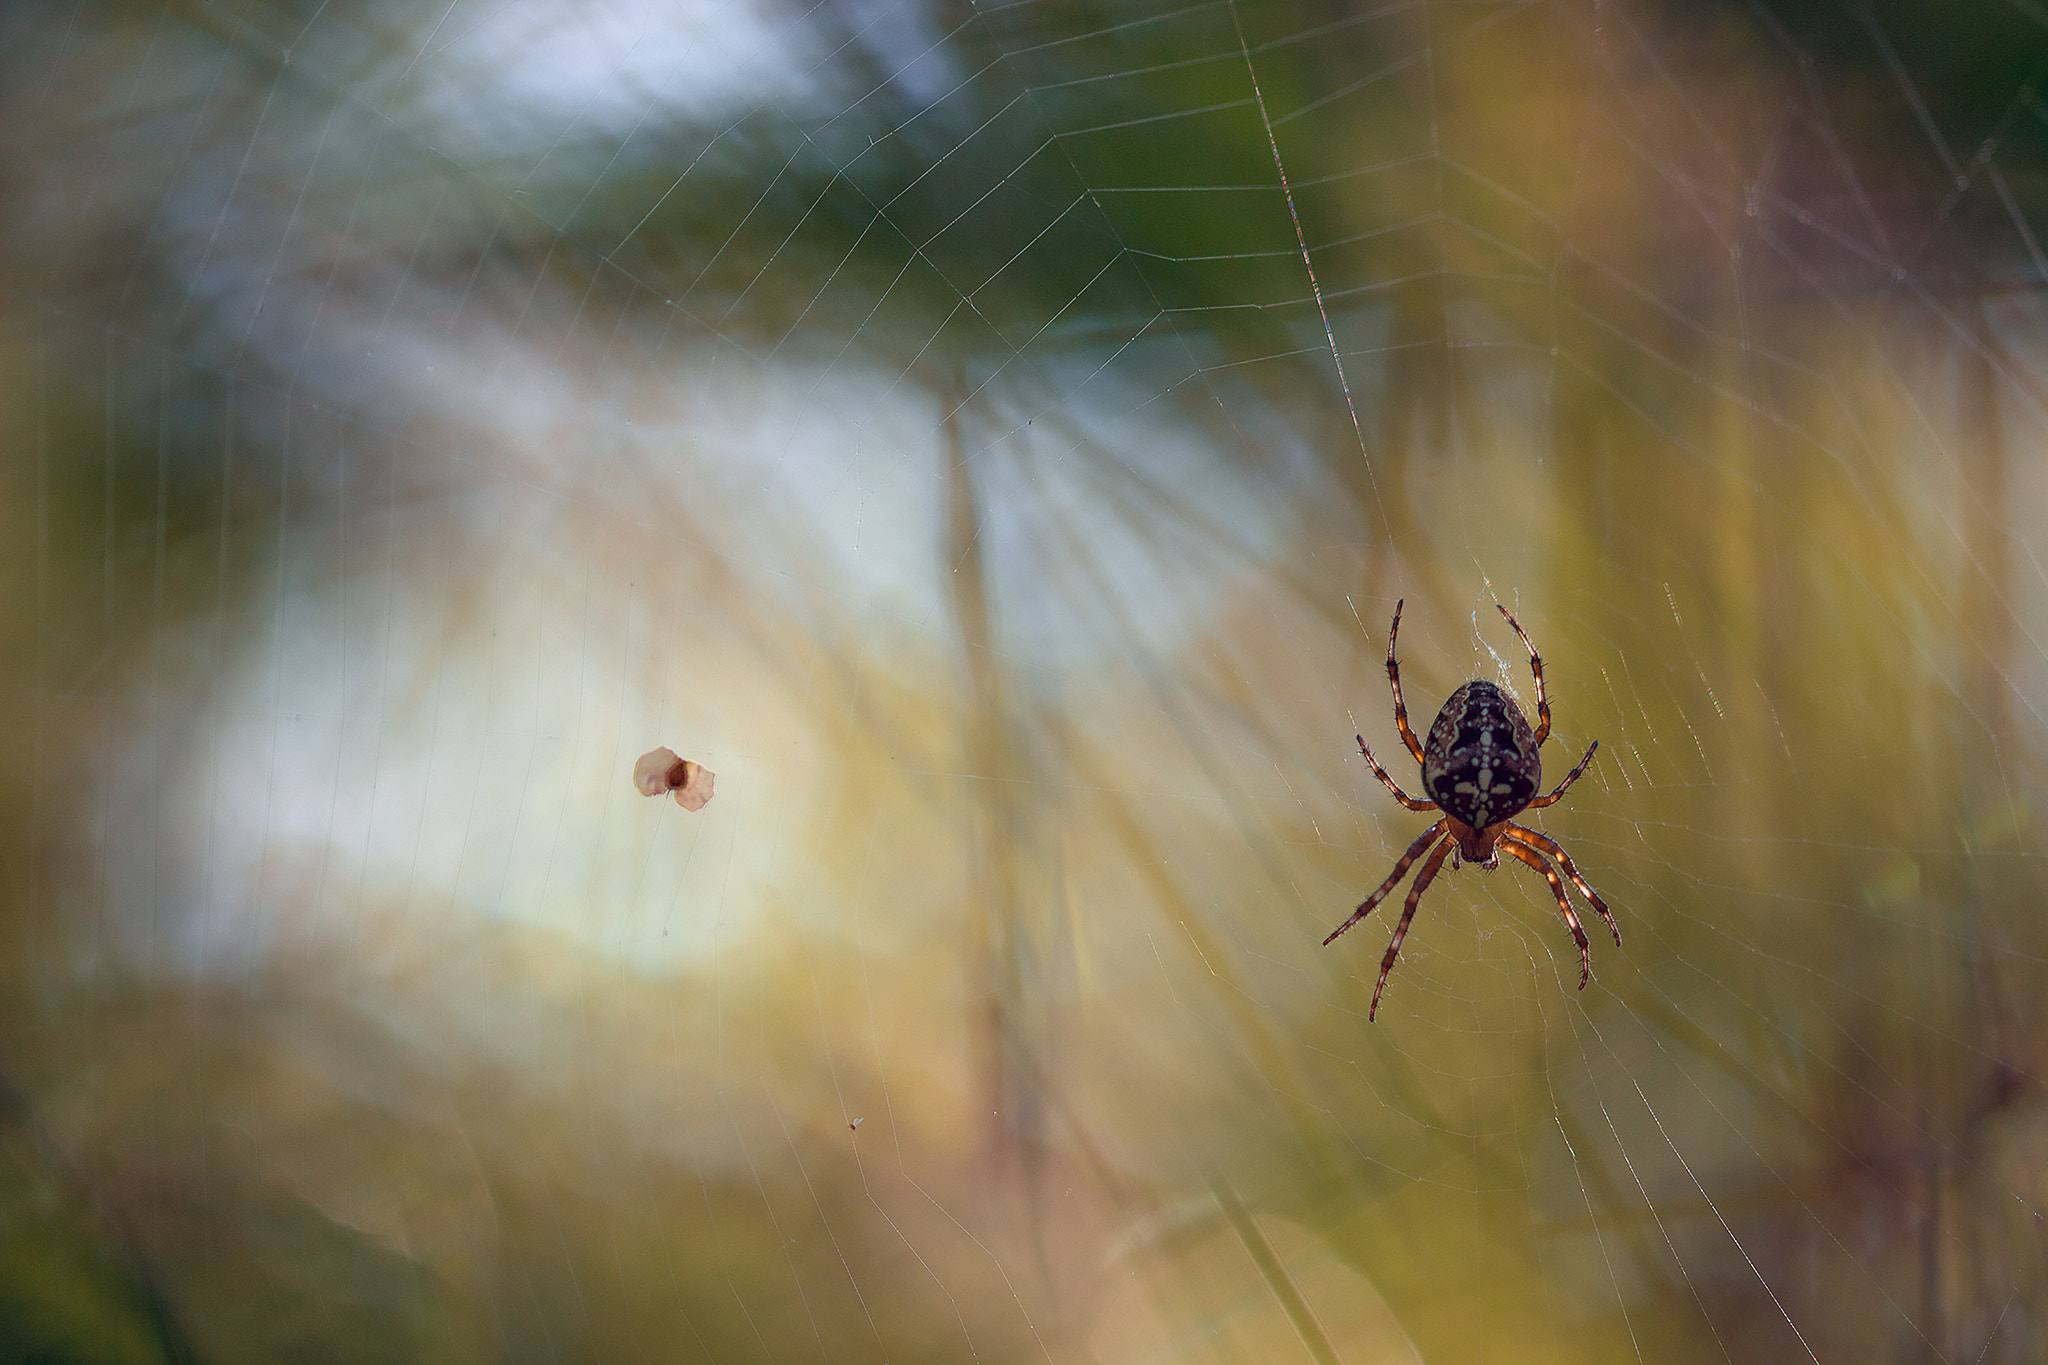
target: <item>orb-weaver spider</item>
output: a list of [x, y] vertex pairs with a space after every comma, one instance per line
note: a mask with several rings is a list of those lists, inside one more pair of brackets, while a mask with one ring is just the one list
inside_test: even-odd
[[1382, 962], [1367, 1019], [1371, 1021], [1423, 893], [1450, 855], [1454, 867], [1467, 860], [1490, 870], [1497, 866], [1501, 849], [1538, 870], [1547, 881], [1581, 952], [1581, 991], [1590, 979], [1591, 954], [1587, 936], [1569, 901], [1557, 867], [1604, 918], [1618, 947], [1623, 940], [1612, 913], [1555, 840], [1510, 820], [1520, 811], [1553, 805], [1586, 769], [1599, 745], [1597, 740], [1556, 789], [1533, 800], [1541, 782], [1540, 747], [1552, 729], [1540, 657], [1525, 631], [1503, 605], [1495, 604], [1528, 649], [1535, 685], [1539, 725], [1533, 730], [1511, 696], [1485, 679], [1466, 682], [1451, 695], [1431, 725], [1427, 747], [1416, 742], [1401, 695], [1395, 644], [1404, 600], [1398, 601], [1390, 631], [1386, 667], [1393, 695], [1395, 726], [1420, 766], [1429, 799], [1410, 797], [1396, 785], [1358, 736], [1358, 746], [1379, 780], [1411, 811], [1440, 811], [1444, 816], [1412, 843], [1383, 883], [1324, 942], [1326, 946], [1367, 915], [1388, 895], [1419, 857], [1429, 854], [1407, 897], [1403, 913]]

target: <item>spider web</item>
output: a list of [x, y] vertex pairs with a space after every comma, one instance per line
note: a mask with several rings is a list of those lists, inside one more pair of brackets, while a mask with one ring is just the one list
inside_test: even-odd
[[[2033, 4], [1100, 3], [711, 0], [89, 6], [72, 0], [0, 16], [7, 200], [4, 329], [8, 944], [2, 1342], [36, 1359], [828, 1360], [2035, 1360], [2046, 1333], [2042, 754], [2048, 677], [2041, 292], [2048, 275], [2048, 13]], [[1417, 729], [1459, 682], [1483, 676], [1534, 702], [1504, 602], [1542, 648], [1555, 720], [1551, 782], [1596, 738], [1600, 755], [1563, 802], [1534, 816], [1616, 909], [1625, 947], [1593, 928], [1594, 982], [1530, 869], [1445, 871], [1422, 903], [1374, 1024], [1365, 1015], [1400, 897], [1319, 947], [1424, 825], [1372, 779], [1354, 732], [1414, 791], [1381, 671], [1394, 601]], [[694, 815], [631, 789], [635, 757], [661, 744], [717, 772], [717, 796]]]

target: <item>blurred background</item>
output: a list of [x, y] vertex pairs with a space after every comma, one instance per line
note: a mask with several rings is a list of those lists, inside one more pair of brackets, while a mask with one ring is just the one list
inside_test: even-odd
[[[0, 1358], [46, 1362], [908, 1362], [2037, 1361], [2048, 1355], [2048, 772], [2048, 12], [2031, 0], [1954, 2], [964, 0], [14, 0], [0, 17]], [[1392, 912], [1319, 947], [1421, 829], [1358, 757], [1357, 732], [1413, 791], [1381, 667], [1395, 599], [1416, 726], [1473, 676], [1535, 701], [1502, 601], [1546, 656], [1553, 782], [1598, 738], [1592, 770], [1533, 824], [1564, 841], [1627, 935], [1595, 941], [1590, 988], [1546, 887], [1528, 868], [1446, 871], [1425, 898], [1374, 1024], [1365, 1019]], [[633, 791], [633, 759], [661, 744], [716, 770], [717, 799], [696, 815]]]

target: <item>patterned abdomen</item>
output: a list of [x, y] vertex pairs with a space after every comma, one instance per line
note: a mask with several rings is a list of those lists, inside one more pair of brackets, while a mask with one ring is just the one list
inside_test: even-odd
[[1514, 816], [1537, 795], [1541, 781], [1541, 762], [1532, 728], [1508, 693], [1489, 681], [1473, 680], [1456, 689], [1436, 717], [1424, 746], [1423, 777], [1429, 795], [1443, 811], [1477, 830]]

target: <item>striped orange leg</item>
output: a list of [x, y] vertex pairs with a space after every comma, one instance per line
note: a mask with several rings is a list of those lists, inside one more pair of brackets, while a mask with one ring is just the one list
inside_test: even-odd
[[1556, 871], [1534, 850], [1514, 841], [1503, 840], [1502, 845], [1509, 854], [1537, 869], [1550, 885], [1562, 913], [1576, 941], [1581, 957], [1582, 973], [1580, 989], [1584, 990], [1590, 979], [1590, 945], [1581, 923], [1570, 905], [1563, 884]]
[[1579, 872], [1569, 855], [1557, 841], [1530, 828], [1510, 823], [1502, 833], [1503, 837], [1512, 842], [1523, 844], [1540, 851], [1554, 861], [1607, 923], [1617, 946], [1621, 946], [1622, 938], [1618, 926], [1607, 905]]
[[1522, 640], [1529, 654], [1534, 676], [1539, 723], [1535, 733], [1535, 743], [1539, 748], [1551, 731], [1551, 716], [1545, 692], [1541, 658], [1525, 631], [1505, 606], [1496, 602], [1497, 608]]
[[1598, 747], [1596, 739], [1579, 763], [1555, 789], [1547, 795], [1530, 802], [1527, 808], [1532, 809], [1545, 807], [1556, 802], [1562, 795], [1585, 771]]
[[1436, 822], [1414, 841], [1379, 888], [1360, 905], [1349, 918], [1322, 941], [1325, 947], [1371, 912], [1399, 882], [1413, 863], [1426, 851], [1430, 843], [1443, 835], [1449, 825], [1447, 819]]
[[1376, 775], [1402, 805], [1413, 811], [1431, 811], [1439, 809], [1434, 801], [1411, 797], [1399, 788], [1373, 756], [1361, 736], [1355, 736], [1362, 753]]
[[1386, 666], [1394, 701], [1395, 719], [1398, 731], [1418, 764], [1423, 762], [1424, 752], [1411, 727], [1401, 692], [1395, 646], [1404, 599], [1400, 599], [1390, 627], [1389, 644]]
[[1404, 911], [1384, 957], [1368, 1015], [1368, 1021], [1373, 1023], [1379, 1001], [1389, 974], [1397, 959], [1422, 895], [1437, 874], [1446, 856], [1455, 845], [1455, 838], [1446, 838], [1436, 848], [1418, 875], [1406, 900]]

